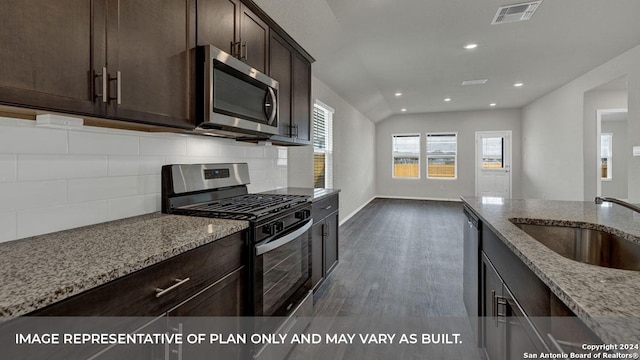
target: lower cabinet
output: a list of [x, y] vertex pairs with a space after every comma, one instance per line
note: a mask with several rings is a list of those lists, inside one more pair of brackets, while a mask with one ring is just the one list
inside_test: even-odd
[[[22, 326], [21, 321], [28, 325], [29, 317], [52, 316], [76, 317], [81, 316], [100, 316], [94, 324], [85, 321], [89, 333], [95, 332], [120, 333], [212, 333], [211, 329], [206, 328], [209, 323], [204, 317], [234, 317], [239, 320], [226, 329], [228, 333], [241, 333], [240, 320], [245, 313], [247, 269], [244, 265], [245, 233], [237, 233], [189, 251], [29, 314], [16, 320], [16, 326]], [[132, 358], [141, 359], [189, 359], [202, 358], [201, 354], [190, 354], [201, 350], [196, 347], [175, 345], [136, 346], [122, 345], [95, 348], [71, 349], [73, 353], [59, 352], [60, 357], [49, 357], [62, 359], [69, 358], [114, 359]], [[242, 355], [236, 346], [221, 347], [215, 353], [226, 359], [239, 359]], [[123, 320], [112, 326], [109, 322], [101, 322], [108, 317], [115, 317]], [[209, 347], [203, 351], [210, 352], [213, 348]]]
[[493, 360], [522, 358], [524, 353], [534, 353], [549, 352], [547, 347], [535, 328], [530, 322], [524, 312], [502, 280], [488, 258], [483, 254], [481, 264], [481, 276], [483, 285], [482, 314], [484, 315], [482, 324], [483, 334], [482, 344], [484, 349], [486, 358]]
[[481, 345], [488, 360], [521, 359], [525, 353], [534, 354], [546, 353], [563, 354], [586, 352], [580, 348], [582, 344], [593, 343], [601, 343], [597, 336], [566, 306], [548, 288], [488, 227], [483, 227], [480, 269], [480, 315], [482, 323]]
[[312, 216], [314, 220], [314, 224], [312, 228], [312, 281], [314, 288], [314, 292], [318, 290], [320, 286], [326, 277], [334, 268], [338, 262], [339, 228], [338, 193], [312, 204]]

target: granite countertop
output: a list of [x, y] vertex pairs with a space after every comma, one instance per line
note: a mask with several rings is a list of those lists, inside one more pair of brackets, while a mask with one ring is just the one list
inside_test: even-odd
[[265, 192], [266, 193], [282, 194], [295, 195], [302, 195], [309, 196], [312, 202], [318, 201], [324, 198], [335, 194], [340, 192], [340, 189], [313, 188], [288, 187], [286, 187], [288, 188], [282, 188]]
[[564, 257], [556, 253], [534, 239], [514, 225], [509, 219], [515, 219], [519, 222], [593, 228], [615, 233], [631, 241], [640, 243], [640, 214], [618, 205], [597, 205], [591, 202], [535, 200], [517, 200], [471, 197], [463, 197], [462, 200], [472, 208], [481, 218], [484, 226], [488, 226], [551, 290], [559, 298], [606, 343], [637, 343], [640, 339], [640, 271], [620, 270], [581, 263]]
[[19, 316], [43, 307], [167, 259], [171, 257], [245, 229], [249, 226], [248, 221], [226, 220], [155, 213], [12, 241], [0, 244], [0, 271], [2, 278], [0, 285], [0, 316]]

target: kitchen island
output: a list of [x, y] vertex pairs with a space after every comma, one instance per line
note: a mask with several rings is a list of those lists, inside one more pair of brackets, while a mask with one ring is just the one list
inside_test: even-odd
[[463, 203], [479, 216], [483, 227], [492, 233], [549, 288], [551, 292], [606, 344], [626, 343], [637, 344], [640, 338], [640, 272], [603, 267], [578, 262], [561, 256], [533, 238], [516, 226], [514, 222], [531, 224], [589, 228], [612, 233], [632, 242], [640, 243], [640, 214], [617, 205], [597, 205], [592, 202], [557, 201], [539, 200], [514, 200], [497, 198], [463, 197]]

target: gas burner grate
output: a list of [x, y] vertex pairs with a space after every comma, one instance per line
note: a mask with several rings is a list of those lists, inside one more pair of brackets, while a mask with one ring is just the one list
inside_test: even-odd
[[262, 194], [248, 194], [229, 198], [181, 207], [181, 210], [188, 212], [195, 215], [236, 219], [251, 220], [259, 218], [268, 214], [275, 213], [289, 208], [295, 205], [309, 201], [309, 197], [302, 195]]

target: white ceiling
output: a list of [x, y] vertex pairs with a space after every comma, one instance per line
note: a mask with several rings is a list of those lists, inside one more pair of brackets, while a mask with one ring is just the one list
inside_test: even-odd
[[[409, 113], [488, 109], [488, 103], [496, 102], [498, 108], [517, 108], [525, 105], [640, 43], [640, 0], [544, 0], [530, 21], [489, 25], [499, 6], [523, 2], [504, 0], [253, 0], [262, 8], [308, 51], [315, 57], [313, 74], [376, 123], [406, 107]], [[489, 79], [486, 85], [461, 86], [462, 80]], [[471, 52], [462, 47], [471, 42], [479, 43], [479, 47]], [[513, 88], [514, 82], [524, 82], [523, 88]], [[404, 95], [398, 99], [393, 95], [400, 90]], [[443, 102], [444, 97], [450, 97], [453, 101]]]

